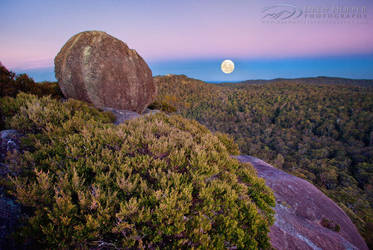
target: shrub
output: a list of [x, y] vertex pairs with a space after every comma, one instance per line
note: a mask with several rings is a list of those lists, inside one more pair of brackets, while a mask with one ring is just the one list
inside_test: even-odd
[[12, 192], [22, 204], [30, 209], [24, 225], [17, 233], [20, 240], [36, 243], [33, 247], [54, 248], [172, 248], [269, 248], [268, 232], [273, 220], [274, 197], [271, 191], [265, 184], [263, 179], [258, 178], [252, 166], [232, 159], [225, 145], [205, 127], [196, 122], [174, 115], [168, 116], [161, 113], [132, 120], [118, 126], [111, 124], [107, 116], [82, 103], [75, 101], [61, 103], [48, 97], [40, 98], [20, 93], [15, 100], [9, 99], [17, 111], [13, 118], [7, 118], [12, 127], [26, 134], [24, 145], [27, 149], [19, 163], [23, 170], [22, 175], [12, 179], [13, 187]]
[[223, 133], [219, 132], [215, 132], [215, 137], [216, 135], [226, 148], [231, 155], [239, 155], [240, 153], [239, 147], [238, 146], [234, 141], [234, 139], [230, 135]]
[[329, 220], [325, 218], [323, 218], [320, 223], [323, 227], [327, 228], [336, 232], [339, 232], [340, 230], [340, 225], [335, 223], [334, 222]]
[[5, 129], [4, 117], [3, 113], [1, 109], [1, 106], [0, 108], [0, 131], [4, 129]]
[[49, 95], [53, 98], [62, 98], [63, 95], [57, 83], [58, 82], [49, 82], [35, 83], [33, 79], [26, 74], [21, 74], [16, 76], [16, 74], [12, 72], [7, 69], [0, 63], [0, 97], [10, 96], [11, 97], [16, 97], [18, 93], [23, 92], [34, 94], [40, 97], [43, 96]]
[[167, 102], [163, 101], [160, 102], [156, 101], [147, 107], [150, 109], [157, 109], [167, 113], [173, 113], [177, 111], [176, 107], [175, 107]]
[[[38, 131], [42, 128], [34, 124], [44, 124], [49, 121], [52, 122], [58, 126], [78, 113], [81, 117], [81, 119], [85, 119], [88, 121], [91, 119], [105, 123], [110, 123], [115, 120], [115, 116], [110, 112], [102, 112], [96, 109], [93, 105], [72, 99], [69, 99], [61, 105], [60, 101], [47, 97], [37, 98], [37, 96], [23, 93], [19, 93], [17, 97], [18, 98], [4, 97], [0, 99], [0, 110], [2, 111], [6, 129], [7, 128], [18, 128], [23, 133], [33, 133]], [[28, 114], [25, 113], [28, 108], [34, 110]], [[57, 121], [57, 116], [59, 120]]]
[[19, 112], [21, 107], [25, 105], [30, 100], [36, 96], [21, 94], [16, 99], [8, 96], [0, 98], [0, 109], [2, 114], [2, 118], [4, 123], [4, 127], [7, 129], [11, 129], [10, 123], [10, 119]]
[[63, 95], [61, 90], [57, 82], [53, 82], [43, 81], [45, 82], [36, 83], [35, 88], [36, 86], [36, 91], [35, 89], [34, 93], [30, 92], [31, 94], [35, 94], [39, 96], [39, 97], [44, 96], [50, 95], [53, 98], [60, 99], [58, 98], [63, 98]]

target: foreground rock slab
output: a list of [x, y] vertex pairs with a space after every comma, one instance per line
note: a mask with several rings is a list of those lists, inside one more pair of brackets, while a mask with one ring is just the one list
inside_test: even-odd
[[276, 249], [331, 249], [335, 250], [340, 249], [368, 249], [367, 245], [350, 219], [339, 206], [324, 194], [312, 184], [302, 179], [286, 173], [254, 157], [241, 155], [236, 157], [239, 161], [251, 163], [257, 171], [259, 177], [265, 178], [266, 183], [274, 192], [276, 199], [275, 216], [276, 222], [271, 228], [269, 234], [272, 246]]
[[86, 31], [78, 34], [69, 39], [55, 58], [55, 75], [58, 80], [58, 84], [66, 98], [73, 98], [91, 103], [100, 108], [105, 107], [109, 107], [122, 110], [129, 110], [142, 113], [148, 105], [154, 101], [156, 94], [156, 87], [153, 81], [152, 73], [146, 62], [143, 59], [135, 50], [131, 49], [123, 42], [101, 31]]

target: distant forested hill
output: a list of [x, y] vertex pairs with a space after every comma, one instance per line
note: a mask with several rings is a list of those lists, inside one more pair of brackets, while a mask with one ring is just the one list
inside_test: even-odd
[[288, 172], [308, 180], [317, 186], [343, 208], [355, 223], [372, 249], [373, 246], [373, 104], [373, 88], [363, 86], [372, 86], [372, 80], [354, 80], [335, 78], [307, 78], [303, 79], [263, 81], [269, 84], [249, 84], [245, 83], [223, 84], [207, 84], [201, 81], [181, 76], [172, 76], [155, 77], [159, 90], [158, 102], [176, 107], [179, 113], [188, 118], [196, 119], [210, 129], [231, 134], [239, 145], [242, 153], [258, 157]]
[[235, 83], [224, 83], [221, 85], [228, 87], [232, 87], [243, 88], [247, 87], [248, 84], [255, 84], [278, 83], [292, 83], [313, 84], [317, 84], [348, 85], [358, 86], [373, 87], [373, 80], [363, 79], [351, 79], [331, 77], [315, 77], [311, 78], [305, 78], [289, 79], [285, 79], [281, 78], [270, 80], [249, 80], [241, 82]]

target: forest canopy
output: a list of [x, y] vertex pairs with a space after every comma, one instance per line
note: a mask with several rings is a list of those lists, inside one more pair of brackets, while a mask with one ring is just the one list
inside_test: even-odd
[[[182, 76], [172, 76], [155, 77], [159, 90], [158, 102], [165, 102], [175, 107], [182, 116], [199, 121], [213, 131], [219, 131], [230, 134], [238, 144], [242, 153], [260, 158], [283, 170], [312, 182], [342, 207], [355, 223], [371, 247], [373, 247], [373, 109], [373, 88], [360, 86], [360, 81], [337, 82], [333, 85], [328, 77], [323, 85], [324, 78], [307, 79], [287, 81], [282, 79], [263, 84], [234, 83], [226, 84], [209, 84]], [[366, 86], [367, 82], [363, 80], [362, 85]]]

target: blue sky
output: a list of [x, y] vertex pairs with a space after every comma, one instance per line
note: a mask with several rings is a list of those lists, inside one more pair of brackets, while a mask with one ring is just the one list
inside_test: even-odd
[[[303, 77], [330, 76], [334, 76], [357, 79], [373, 79], [373, 55], [337, 56], [310, 58], [265, 59], [254, 59], [250, 60], [240, 59], [234, 60], [236, 69], [233, 73], [228, 75], [223, 73], [220, 69], [221, 60], [219, 59], [176, 60], [154, 61], [150, 61], [149, 65], [154, 75], [179, 74], [184, 74], [190, 77], [212, 82], [225, 82], [240, 81], [250, 79], [298, 78]], [[17, 73], [26, 73], [33, 77], [35, 81], [41, 81], [46, 80], [55, 82], [54, 71], [53, 67], [32, 69], [16, 70]]]

